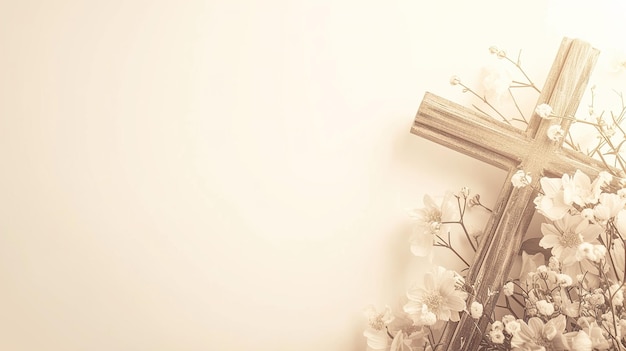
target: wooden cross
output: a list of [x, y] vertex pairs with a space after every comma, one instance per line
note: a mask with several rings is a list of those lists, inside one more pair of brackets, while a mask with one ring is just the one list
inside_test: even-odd
[[[518, 255], [524, 234], [527, 230], [535, 209], [534, 203], [541, 176], [559, 177], [565, 173], [571, 174], [578, 169], [591, 176], [606, 168], [601, 162], [569, 149], [562, 148], [562, 144], [551, 140], [547, 136], [547, 129], [557, 122], [567, 133], [571, 120], [547, 120], [533, 114], [527, 129], [523, 131], [427, 92], [416, 116], [411, 132], [507, 171], [508, 175], [485, 231], [473, 265], [468, 273], [466, 281], [474, 286], [477, 302], [491, 302], [484, 305], [484, 315], [491, 315], [498, 297], [488, 298], [489, 292], [499, 291], [507, 280], [514, 258]], [[600, 51], [581, 41], [564, 37], [537, 104], [547, 103], [552, 107], [555, 115], [564, 116], [573, 116], [577, 109]], [[448, 351], [467, 350], [476, 350], [489, 320], [483, 316], [478, 322], [478, 329], [474, 320], [465, 312], [455, 327], [449, 326], [444, 333], [442, 341]], [[514, 188], [510, 180], [519, 168], [532, 175], [532, 186]]]

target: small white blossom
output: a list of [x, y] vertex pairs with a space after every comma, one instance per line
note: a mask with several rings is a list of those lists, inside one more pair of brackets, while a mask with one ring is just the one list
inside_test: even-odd
[[512, 183], [515, 188], [521, 188], [527, 186], [532, 182], [532, 178], [529, 173], [522, 171], [524, 170], [519, 170], [512, 176], [511, 181]]
[[547, 274], [549, 270], [547, 269], [549, 268], [544, 265], [541, 265], [537, 267], [536, 272], [539, 274]]
[[504, 324], [500, 321], [495, 321], [492, 325], [491, 327], [493, 331], [494, 330], [500, 331], [504, 330]]
[[505, 327], [505, 329], [509, 334], [514, 335], [519, 332], [521, 328], [521, 324], [517, 321], [516, 320], [509, 322], [508, 322]]
[[562, 140], [565, 135], [565, 131], [562, 129], [560, 125], [556, 124], [550, 126], [547, 131], [547, 135], [550, 140], [557, 142], [561, 140]]
[[545, 300], [538, 300], [536, 304], [537, 309], [539, 313], [545, 316], [551, 316], [554, 312], [554, 304], [550, 303]]
[[588, 242], [581, 242], [583, 243], [579, 244], [577, 249], [576, 256], [576, 260], [579, 261], [584, 260], [582, 259], [587, 259], [594, 262], [596, 262], [600, 259], [595, 255], [594, 249], [594, 245]]
[[498, 330], [491, 330], [489, 334], [489, 336], [491, 340], [494, 344], [503, 344], [505, 339], [504, 335], [503, 335], [502, 331]]
[[502, 290], [505, 296], [512, 296], [514, 293], [514, 286], [513, 282], [508, 282], [505, 284], [504, 285]]
[[551, 106], [545, 103], [538, 105], [535, 110], [536, 114], [540, 116], [542, 118], [546, 118], [550, 117], [553, 111]]
[[476, 301], [473, 301], [470, 307], [470, 313], [472, 317], [472, 318], [477, 319], [481, 317], [483, 313], [483, 305]]
[[508, 315], [504, 315], [501, 319], [502, 323], [506, 326], [507, 323], [517, 320], [516, 319], [514, 316], [507, 314]]
[[507, 97], [510, 96], [509, 90], [512, 83], [512, 77], [505, 62], [498, 61], [493, 64], [488, 66], [483, 69], [484, 76], [482, 80], [482, 85], [484, 89], [486, 99], [492, 102], [500, 103], [503, 97]]
[[386, 306], [384, 312], [379, 312], [372, 306], [368, 306], [364, 311], [365, 316], [368, 320], [369, 327], [375, 330], [382, 330], [387, 325], [391, 323], [395, 318], [389, 306]]
[[450, 84], [454, 86], [455, 85], [457, 85], [461, 83], [461, 81], [459, 77], [455, 75], [451, 77], [449, 83], [450, 81]]
[[557, 278], [558, 284], [562, 287], [568, 287], [572, 285], [573, 283], [572, 279], [569, 275], [565, 274], [557, 274]]
[[605, 256], [607, 252], [607, 250], [605, 246], [600, 244], [596, 244], [593, 248], [593, 253], [597, 258], [598, 261], [602, 260]]

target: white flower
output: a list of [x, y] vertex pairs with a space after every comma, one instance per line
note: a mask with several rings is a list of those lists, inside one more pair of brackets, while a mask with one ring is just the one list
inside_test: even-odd
[[551, 252], [555, 256], [562, 262], [564, 266], [569, 266], [585, 257], [579, 255], [579, 244], [593, 242], [603, 230], [601, 226], [590, 223], [579, 215], [577, 216], [566, 214], [562, 219], [554, 221], [552, 224], [546, 223], [542, 223], [541, 230], [543, 237], [538, 244], [545, 249], [551, 248]]
[[540, 318], [534, 317], [529, 319], [528, 324], [520, 320], [520, 331], [514, 335], [511, 341], [511, 347], [515, 350], [533, 351], [544, 350], [567, 350], [565, 337], [561, 334], [565, 331], [566, 323], [566, 319], [564, 315], [560, 315], [544, 323]]
[[538, 300], [536, 304], [537, 309], [539, 313], [545, 316], [551, 316], [554, 312], [554, 304], [550, 303], [545, 300]]
[[601, 187], [604, 183], [604, 178], [596, 178], [593, 183], [591, 181], [589, 177], [578, 169], [571, 178], [567, 173], [562, 176], [563, 197], [565, 203], [570, 204], [574, 203], [580, 206], [584, 206], [587, 204], [596, 204], [599, 200], [601, 192]]
[[576, 260], [579, 261], [584, 260], [582, 259], [587, 259], [591, 261], [596, 262], [598, 261], [598, 259], [594, 252], [594, 248], [592, 243], [587, 242], [583, 242], [578, 245], [578, 246], [576, 254]]
[[516, 318], [514, 316], [510, 315], [504, 315], [501, 319], [502, 323], [506, 326], [507, 324], [511, 322], [516, 321]]
[[500, 321], [494, 321], [491, 326], [492, 330], [495, 330], [500, 331], [504, 330], [504, 324]]
[[423, 284], [412, 288], [406, 293], [409, 301], [404, 307], [404, 311], [409, 314], [416, 324], [424, 324], [431, 321], [432, 317], [429, 313], [435, 314], [436, 320], [449, 321], [460, 321], [459, 313], [465, 309], [466, 305], [465, 301], [467, 297], [467, 293], [457, 289], [457, 284], [458, 280], [455, 272], [438, 267], [433, 272], [429, 272], [424, 275]]
[[422, 307], [422, 311], [418, 324], [421, 324], [426, 326], [430, 326], [434, 325], [437, 321], [437, 316], [433, 313], [429, 311], [427, 305], [423, 305]]
[[529, 173], [522, 171], [524, 170], [519, 170], [512, 176], [511, 181], [512, 183], [515, 188], [521, 188], [531, 184], [532, 180], [532, 178]]
[[560, 287], [568, 287], [572, 285], [573, 284], [573, 280], [572, 279], [569, 275], [565, 274], [557, 274], [557, 281]]
[[412, 349], [410, 345], [411, 345], [412, 341], [410, 338], [404, 336], [406, 335], [401, 331], [398, 331], [391, 344], [390, 347], [389, 351], [411, 351]]
[[489, 336], [491, 340], [494, 344], [503, 344], [505, 339], [505, 338], [501, 330], [492, 330], [489, 332]]
[[367, 339], [367, 344], [371, 349], [378, 350], [383, 350], [387, 348], [389, 344], [389, 338], [387, 334], [386, 330], [375, 330], [370, 328], [365, 330], [363, 334]]
[[502, 292], [503, 292], [505, 296], [512, 296], [514, 293], [514, 286], [513, 282], [507, 282], [507, 283], [503, 285], [503, 287]]
[[594, 214], [597, 219], [604, 221], [614, 217], [622, 210], [623, 210], [626, 203], [626, 200], [622, 198], [618, 195], [613, 193], [601, 193], [598, 198], [599, 202], [594, 208]]
[[561, 140], [562, 140], [565, 135], [565, 131], [562, 129], [560, 125], [556, 124], [550, 126], [547, 131], [547, 135], [550, 140], [557, 142]]
[[461, 81], [459, 77], [455, 75], [451, 77], [449, 83], [450, 81], [450, 84], [454, 86], [455, 85], [457, 85], [461, 83]]
[[549, 118], [553, 111], [551, 106], [545, 103], [542, 104], [538, 105], [535, 110], [536, 114], [540, 116], [542, 118]]
[[445, 196], [441, 206], [437, 205], [433, 199], [428, 195], [424, 195], [424, 208], [409, 211], [409, 215], [413, 220], [413, 234], [410, 239], [411, 245], [411, 252], [416, 256], [421, 257], [428, 256], [432, 250], [434, 244], [435, 236], [447, 228], [444, 222], [452, 221], [456, 212], [456, 208], [453, 201], [454, 195], [449, 192]]
[[512, 83], [512, 77], [506, 66], [506, 62], [498, 61], [489, 66], [484, 68], [484, 77], [482, 83], [485, 93], [485, 97], [490, 101], [497, 103], [505, 96], [508, 96], [510, 87]]
[[596, 256], [598, 261], [602, 260], [605, 256], [607, 252], [607, 250], [605, 246], [601, 244], [597, 244], [593, 246], [593, 252], [595, 256]]
[[518, 321], [514, 320], [507, 323], [506, 324], [505, 329], [509, 334], [514, 335], [520, 331], [521, 327], [520, 323]]
[[573, 335], [566, 335], [566, 338], [571, 339], [569, 343], [572, 351], [592, 351], [592, 341], [588, 334], [581, 330], [577, 332], [567, 333]]
[[565, 202], [565, 192], [563, 186], [564, 178], [552, 178], [542, 177], [540, 180], [541, 187], [543, 191], [544, 195], [539, 195], [534, 201], [537, 211], [549, 219], [556, 220], [561, 218], [569, 211], [571, 203]]
[[383, 312], [378, 312], [374, 307], [370, 305], [364, 311], [365, 315], [368, 320], [369, 327], [375, 330], [380, 330], [384, 329], [386, 325], [390, 324], [395, 318], [389, 306], [387, 306]]
[[483, 313], [483, 305], [476, 301], [473, 301], [470, 307], [470, 313], [472, 317], [472, 318], [477, 319], [481, 317]]

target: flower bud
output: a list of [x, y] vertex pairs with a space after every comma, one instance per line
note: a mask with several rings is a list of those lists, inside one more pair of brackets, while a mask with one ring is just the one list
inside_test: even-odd
[[461, 81], [459, 77], [455, 75], [451, 77], [449, 83], [450, 81], [450, 84], [454, 86], [455, 85], [457, 85], [461, 83]]

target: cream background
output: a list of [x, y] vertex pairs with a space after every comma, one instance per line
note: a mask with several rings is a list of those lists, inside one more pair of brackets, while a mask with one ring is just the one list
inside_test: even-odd
[[504, 174], [409, 134], [410, 126], [425, 90], [462, 102], [467, 98], [447, 82], [454, 73], [473, 83], [489, 58], [487, 47], [497, 44], [514, 52], [523, 47], [529, 72], [541, 82], [564, 35], [579, 36], [601, 47], [621, 44], [625, 32], [615, 3], [601, 2], [592, 9], [564, 1], [386, 1], [142, 1], [0, 0], [0, 282], [0, 350], [364, 350], [362, 308], [395, 303], [426, 262], [410, 256], [406, 242], [411, 229], [404, 208], [420, 206], [424, 193], [435, 195], [467, 185], [493, 203]]

